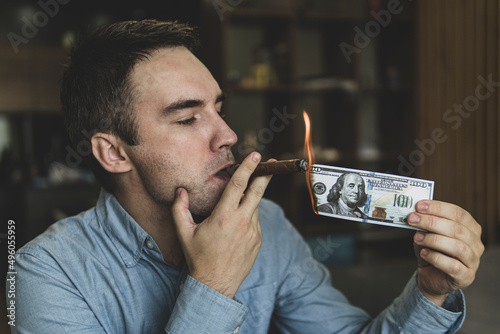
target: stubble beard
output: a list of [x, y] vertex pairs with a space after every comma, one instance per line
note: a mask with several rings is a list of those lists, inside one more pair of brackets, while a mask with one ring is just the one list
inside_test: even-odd
[[[195, 220], [209, 216], [220, 199], [225, 187], [219, 187], [208, 182], [210, 177], [218, 167], [226, 163], [235, 161], [229, 149], [226, 154], [204, 166], [200, 175], [177, 163], [176, 159], [167, 157], [165, 158], [156, 155], [148, 159], [144, 159], [136, 165], [139, 176], [147, 193], [154, 202], [170, 210], [175, 198], [175, 190], [180, 187], [187, 189], [189, 196], [189, 209], [192, 215], [196, 217]], [[164, 177], [171, 174], [172, 178]]]

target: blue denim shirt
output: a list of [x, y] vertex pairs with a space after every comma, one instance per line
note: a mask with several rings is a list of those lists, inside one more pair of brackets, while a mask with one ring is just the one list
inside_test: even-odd
[[233, 299], [228, 298], [189, 276], [186, 269], [181, 270], [165, 262], [155, 241], [136, 223], [111, 194], [102, 191], [96, 207], [80, 214], [55, 223], [45, 232], [17, 252], [16, 301], [16, 326], [12, 327], [13, 333], [202, 333], [267, 333], [272, 318], [283, 333], [453, 333], [461, 326], [465, 315], [464, 295], [458, 291], [448, 297], [445, 308], [440, 308], [425, 298], [417, 288], [415, 275], [411, 278], [401, 295], [374, 320], [367, 313], [351, 305], [341, 293], [332, 287], [328, 270], [312, 258], [310, 249], [286, 218], [278, 206], [267, 200], [262, 200], [258, 210], [262, 228], [262, 246], [254, 266]]

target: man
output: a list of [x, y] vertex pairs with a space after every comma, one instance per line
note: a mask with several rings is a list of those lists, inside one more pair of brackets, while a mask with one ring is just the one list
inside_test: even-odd
[[453, 205], [434, 201], [422, 201], [409, 220], [411, 224], [429, 230], [429, 234], [417, 233], [415, 239], [419, 263], [418, 274], [411, 278], [401, 296], [375, 319], [349, 304], [343, 295], [331, 286], [328, 270], [313, 259], [308, 247], [277, 206], [262, 198], [270, 177], [258, 177], [249, 183], [250, 175], [260, 160], [260, 154], [251, 153], [230, 178], [225, 170], [234, 162], [230, 149], [238, 139], [220, 115], [223, 98], [220, 88], [209, 72], [190, 51], [195, 43], [191, 28], [182, 24], [143, 21], [118, 23], [94, 32], [76, 47], [62, 81], [62, 104], [69, 133], [76, 145], [84, 143], [86, 134], [91, 133], [92, 156], [90, 162], [104, 187], [95, 208], [58, 222], [17, 252], [16, 301], [16, 325], [13, 332], [27, 333], [266, 333], [272, 319], [284, 333], [386, 333], [401, 332], [414, 333], [455, 332], [463, 322], [465, 308], [460, 289], [472, 283], [483, 250], [479, 226], [467, 212]]
[[339, 177], [337, 181], [332, 187], [327, 197], [327, 202], [318, 206], [318, 211], [327, 213], [347, 216], [361, 218], [369, 218], [358, 208], [363, 205], [364, 205], [367, 200], [367, 196], [365, 190], [365, 184], [363, 179], [359, 174], [353, 173], [344, 173]]

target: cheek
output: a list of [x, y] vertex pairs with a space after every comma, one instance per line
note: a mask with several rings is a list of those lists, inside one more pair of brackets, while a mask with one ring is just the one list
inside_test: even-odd
[[[188, 126], [186, 127], [172, 125], [168, 126], [159, 124], [149, 127], [148, 131], [144, 131], [143, 139], [135, 154], [136, 158], [143, 168], [151, 168], [151, 172], [161, 172], [160, 177], [175, 177], [180, 174], [183, 175], [196, 175], [200, 173], [207, 160], [211, 158], [207, 154], [207, 137], [203, 130]], [[176, 174], [171, 174], [175, 168]]]
[[193, 126], [174, 130], [168, 129], [160, 136], [155, 137], [158, 145], [159, 149], [168, 151], [177, 154], [181, 153], [183, 158], [187, 154], [194, 151], [198, 152], [207, 146], [207, 136], [202, 129]]
[[198, 143], [194, 137], [192, 140], [185, 142], [179, 142], [172, 145], [168, 150], [169, 154], [168, 155], [174, 165], [178, 166], [183, 169], [187, 172], [192, 172], [201, 171], [202, 166], [206, 163], [205, 158], [205, 152]]

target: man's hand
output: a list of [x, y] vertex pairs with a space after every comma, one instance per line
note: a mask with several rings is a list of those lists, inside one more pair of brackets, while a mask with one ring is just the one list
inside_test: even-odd
[[260, 249], [261, 243], [261, 228], [258, 216], [258, 205], [272, 176], [264, 176], [255, 178], [245, 192], [249, 178], [262, 157], [257, 153], [251, 153], [242, 163], [233, 175], [211, 215], [200, 224], [195, 224], [189, 210], [189, 200], [187, 191], [182, 188], [178, 188], [172, 210], [177, 232], [189, 270], [189, 274], [194, 278], [232, 299], [237, 290], [252, 268]]
[[446, 298], [451, 292], [469, 286], [473, 281], [480, 262], [480, 258], [484, 251], [484, 246], [481, 241], [481, 227], [467, 211], [455, 205], [438, 201], [425, 200], [416, 204], [417, 213], [412, 213], [408, 219], [409, 224], [428, 231], [430, 233], [417, 232], [414, 237], [414, 246], [418, 261], [418, 285], [421, 291], [428, 299], [441, 306]]

